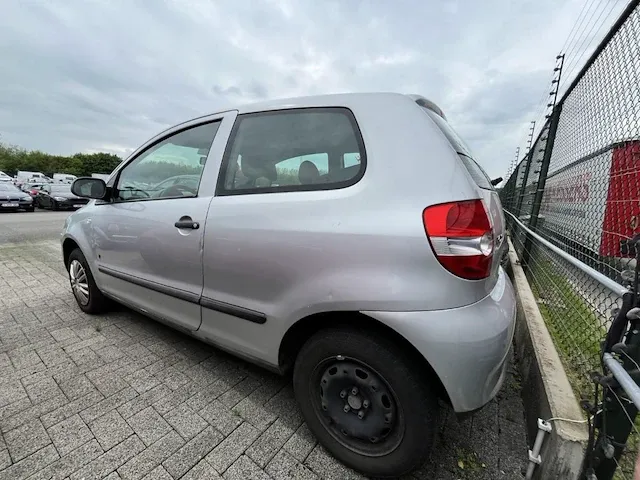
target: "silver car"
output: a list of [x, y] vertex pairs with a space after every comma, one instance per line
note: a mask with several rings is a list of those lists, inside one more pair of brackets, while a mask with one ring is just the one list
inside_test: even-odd
[[[366, 474], [387, 478], [410, 472], [428, 458], [436, 430], [439, 398], [450, 404], [455, 412], [470, 412], [490, 402], [502, 385], [514, 329], [515, 307], [512, 285], [499, 264], [506, 245], [502, 208], [491, 182], [435, 104], [417, 95], [374, 93], [313, 96], [240, 107], [187, 121], [156, 135], [127, 158], [107, 179], [82, 178], [73, 182], [74, 193], [94, 200], [67, 219], [62, 237], [62, 250], [75, 298], [84, 312], [101, 313], [109, 298], [238, 356], [282, 374], [292, 374], [294, 391], [308, 426], [326, 448], [346, 465]], [[161, 182], [185, 175], [189, 182]]]

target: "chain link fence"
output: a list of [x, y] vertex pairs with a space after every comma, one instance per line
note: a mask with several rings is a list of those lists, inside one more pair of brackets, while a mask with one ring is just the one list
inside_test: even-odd
[[[578, 397], [593, 399], [594, 384], [591, 377], [593, 371], [607, 372], [602, 363], [602, 344], [616, 312], [622, 305], [621, 296], [575, 265], [588, 265], [607, 280], [629, 287], [634, 281], [635, 248], [631, 240], [640, 233], [640, 7], [637, 1], [632, 1], [553, 109], [532, 146], [507, 180], [500, 194], [507, 217], [512, 243], [527, 274], [538, 303]], [[631, 478], [640, 435], [635, 419], [637, 412], [620, 388], [602, 387], [601, 410], [608, 410], [608, 404], [621, 415], [623, 426], [610, 425], [607, 432], [593, 413], [597, 438], [592, 450], [605, 451], [609, 440], [616, 455], [600, 464], [611, 464], [609, 468], [600, 468], [597, 478], [624, 478]], [[581, 263], [570, 261], [527, 232], [531, 230]], [[639, 370], [640, 347], [627, 355], [635, 356], [630, 368]], [[625, 431], [632, 433], [625, 449], [612, 440], [622, 438]], [[611, 420], [617, 417], [609, 411]]]

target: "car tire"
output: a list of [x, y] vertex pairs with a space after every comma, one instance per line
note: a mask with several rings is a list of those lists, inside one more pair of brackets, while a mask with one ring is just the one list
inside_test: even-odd
[[51, 210], [54, 211], [58, 211], [59, 209], [59, 207], [56, 201], [51, 201]]
[[70, 253], [67, 263], [67, 272], [74, 297], [81, 310], [86, 313], [95, 314], [105, 312], [108, 306], [108, 300], [102, 293], [97, 286], [94, 279], [85, 257], [80, 249], [76, 248]]
[[406, 353], [406, 349], [384, 336], [347, 327], [321, 330], [306, 341], [296, 358], [293, 375], [294, 393], [308, 426], [323, 446], [344, 464], [364, 474], [380, 478], [395, 478], [409, 473], [422, 465], [429, 457], [437, 429], [439, 404], [435, 388], [431, 388], [420, 366]]
[[34, 212], [35, 210], [35, 206], [31, 206], [33, 207], [27, 207], [26, 210], [28, 212]]

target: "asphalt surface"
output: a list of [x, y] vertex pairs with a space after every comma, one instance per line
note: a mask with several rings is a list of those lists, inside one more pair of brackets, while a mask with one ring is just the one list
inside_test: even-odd
[[[119, 306], [105, 315], [93, 316], [82, 313], [75, 304], [61, 260], [59, 234], [68, 213], [43, 211], [32, 213], [0, 213], [0, 480], [39, 479], [109, 479], [217, 480], [358, 479], [365, 478], [342, 465], [322, 448], [307, 428], [296, 405], [290, 382]], [[444, 407], [431, 460], [404, 480], [519, 479], [526, 464], [527, 448], [520, 385], [512, 362], [501, 393], [483, 409], [462, 422]]]
[[35, 212], [0, 212], [0, 243], [15, 243], [57, 239], [58, 238], [65, 220], [72, 212], [68, 211], [62, 211], [56, 212], [37, 209]]

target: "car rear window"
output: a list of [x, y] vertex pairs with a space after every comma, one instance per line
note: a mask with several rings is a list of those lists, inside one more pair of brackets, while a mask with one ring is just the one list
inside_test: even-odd
[[473, 158], [471, 151], [467, 145], [449, 124], [448, 122], [439, 115], [428, 108], [422, 107], [423, 109], [436, 124], [454, 149], [458, 154], [468, 172], [475, 182], [480, 188], [492, 190], [494, 189], [489, 178], [485, 172]]

